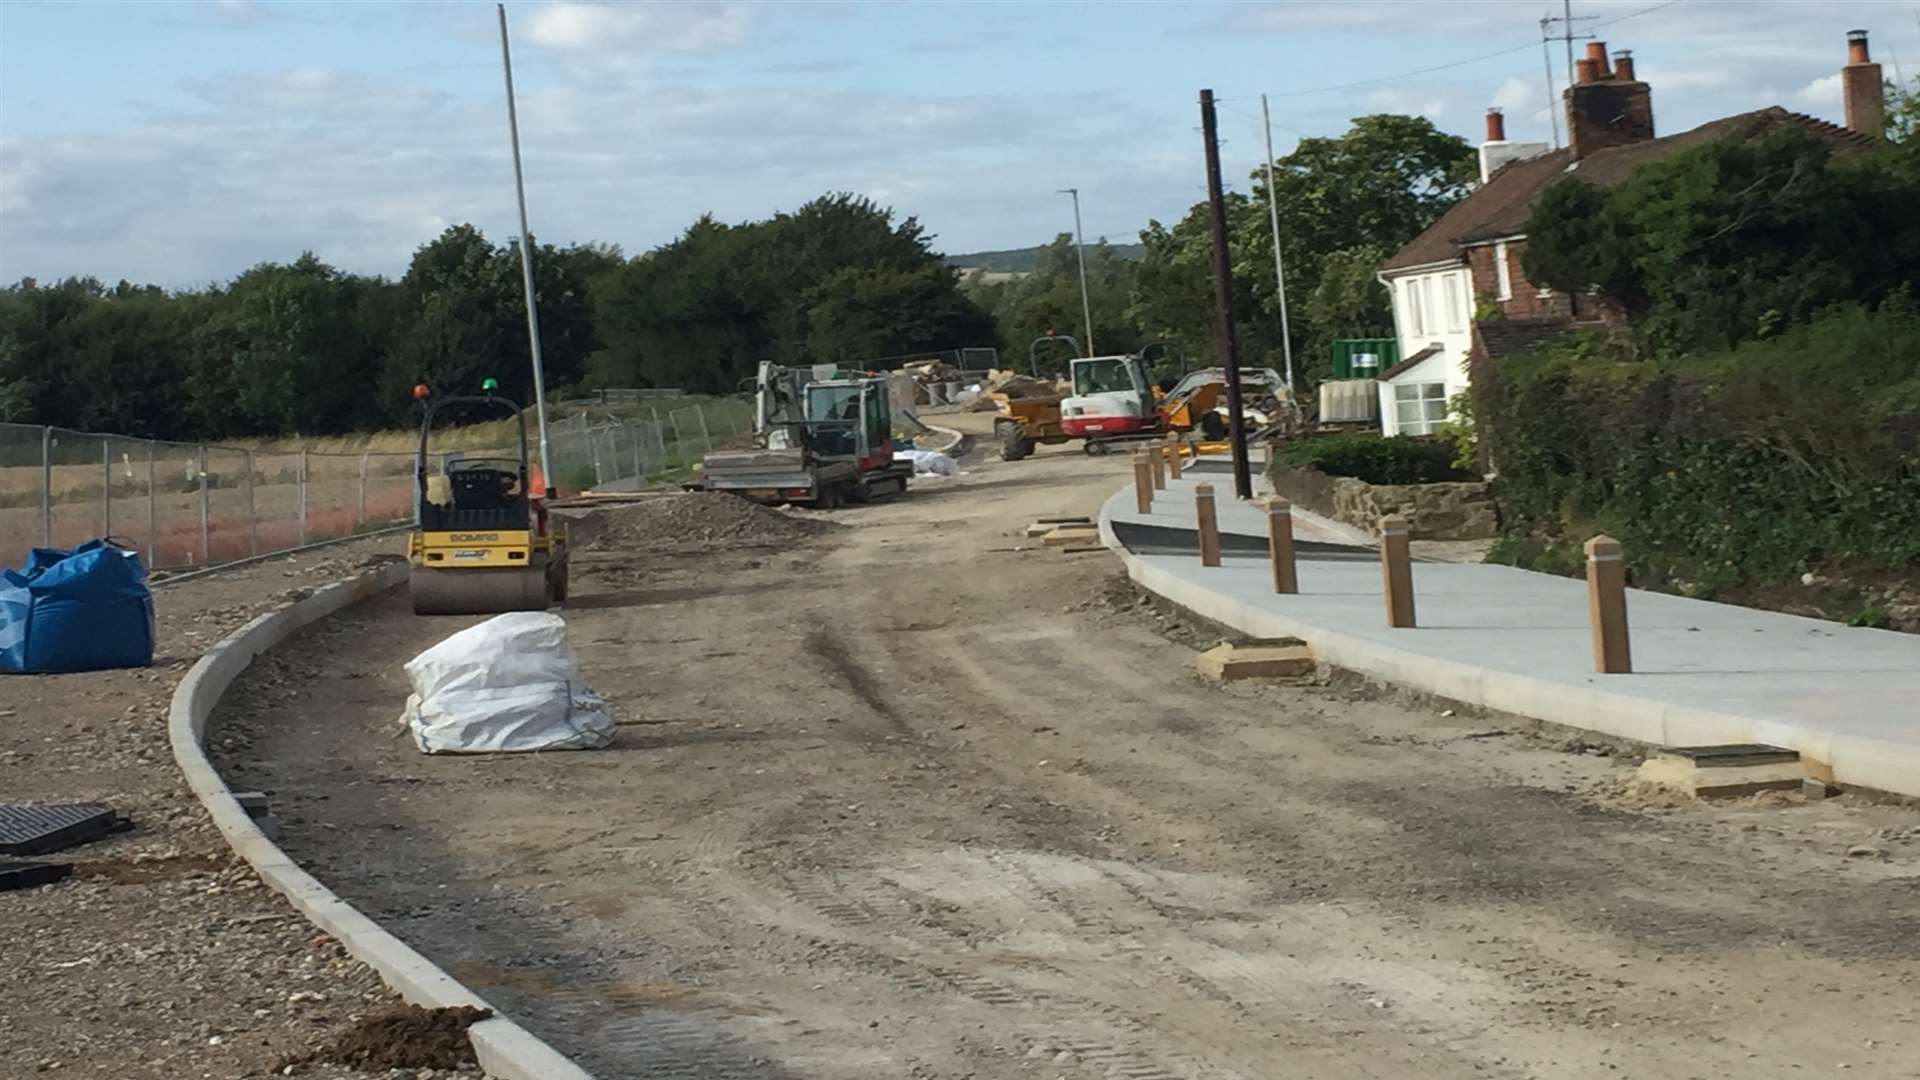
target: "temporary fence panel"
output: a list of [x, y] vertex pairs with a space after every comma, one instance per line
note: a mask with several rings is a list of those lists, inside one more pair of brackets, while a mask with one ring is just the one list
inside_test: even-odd
[[257, 451], [252, 453], [250, 539], [253, 555], [299, 546], [303, 542], [300, 529], [301, 503], [300, 453]]
[[[294, 449], [251, 449], [163, 442], [29, 425], [0, 424], [0, 564], [18, 566], [33, 546], [73, 547], [93, 537], [108, 536], [139, 550], [151, 568], [170, 569], [216, 564], [412, 521], [416, 501], [415, 455], [408, 453], [319, 453]], [[673, 438], [658, 420], [557, 423], [550, 433], [557, 485], [568, 491], [615, 484], [636, 485], [697, 462], [707, 448], [750, 426], [750, 406], [737, 401], [717, 401], [675, 410]], [[517, 448], [459, 450], [462, 457], [517, 457]], [[441, 472], [446, 455], [433, 454], [429, 470]]]
[[151, 568], [173, 568], [194, 566], [204, 562], [202, 523], [202, 487], [200, 475], [200, 449], [197, 445], [173, 443], [146, 443], [146, 449], [152, 456], [154, 526], [147, 555]]
[[46, 468], [42, 479], [48, 488], [41, 542], [50, 547], [71, 548], [89, 539], [102, 536], [111, 520], [107, 488], [104, 482], [109, 439], [96, 435], [56, 428], [50, 429], [46, 447]]

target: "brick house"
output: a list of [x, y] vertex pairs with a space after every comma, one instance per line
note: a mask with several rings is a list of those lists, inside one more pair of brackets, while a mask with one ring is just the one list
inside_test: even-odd
[[1641, 166], [1720, 138], [1752, 138], [1783, 125], [1798, 125], [1844, 149], [1870, 148], [1881, 134], [1884, 112], [1882, 70], [1868, 58], [1866, 31], [1848, 33], [1849, 60], [1842, 72], [1846, 127], [1774, 106], [1721, 119], [1675, 135], [1656, 137], [1650, 86], [1636, 78], [1631, 53], [1623, 49], [1608, 56], [1604, 43], [1591, 43], [1576, 67], [1575, 83], [1563, 93], [1569, 145], [1558, 149], [1507, 140], [1500, 110], [1488, 111], [1486, 139], [1479, 148], [1481, 182], [1475, 190], [1381, 266], [1377, 277], [1390, 293], [1402, 361], [1379, 374], [1380, 414], [1383, 434], [1427, 434], [1447, 418], [1446, 398], [1468, 389], [1472, 364], [1524, 351], [1573, 328], [1621, 319], [1620, 309], [1600, 295], [1558, 293], [1527, 279], [1522, 267], [1526, 225], [1536, 196], [1558, 177], [1575, 176], [1603, 187], [1622, 181]]

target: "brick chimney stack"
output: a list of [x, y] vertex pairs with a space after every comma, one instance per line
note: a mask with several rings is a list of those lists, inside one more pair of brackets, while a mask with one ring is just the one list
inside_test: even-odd
[[1877, 138], [1884, 134], [1884, 88], [1881, 65], [1870, 61], [1867, 30], [1851, 30], [1847, 35], [1849, 57], [1841, 73], [1846, 126], [1855, 131]]
[[1605, 43], [1593, 42], [1587, 46], [1587, 55], [1576, 62], [1577, 82], [1564, 93], [1568, 121], [1569, 143], [1576, 161], [1605, 148], [1653, 139], [1655, 134], [1650, 87], [1635, 78], [1631, 54], [1624, 49], [1617, 56], [1620, 62], [1618, 70], [1608, 68]]
[[1503, 111], [1498, 107], [1490, 107], [1485, 114], [1486, 142], [1506, 142], [1506, 135]]

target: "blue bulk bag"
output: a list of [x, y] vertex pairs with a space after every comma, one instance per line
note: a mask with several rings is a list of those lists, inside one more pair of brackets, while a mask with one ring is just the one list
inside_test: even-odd
[[0, 570], [0, 673], [55, 673], [147, 666], [152, 662], [154, 629], [151, 593], [145, 582], [146, 571], [136, 552], [94, 539], [69, 552], [50, 549], [32, 549], [20, 571]]

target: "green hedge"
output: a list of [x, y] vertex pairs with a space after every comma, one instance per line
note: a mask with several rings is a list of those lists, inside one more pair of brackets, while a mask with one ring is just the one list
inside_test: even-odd
[[1285, 465], [1311, 467], [1329, 475], [1355, 478], [1370, 484], [1395, 485], [1479, 479], [1454, 467], [1455, 448], [1451, 443], [1437, 439], [1351, 434], [1307, 439], [1286, 444], [1279, 452], [1279, 460]]
[[1812, 323], [1722, 353], [1638, 360], [1624, 341], [1582, 337], [1530, 357], [1504, 359], [1476, 375], [1476, 431], [1498, 474], [1493, 490], [1509, 533], [1493, 557], [1550, 570], [1575, 567], [1578, 544], [1601, 530], [1622, 540], [1635, 582], [1699, 595], [1782, 582], [1819, 567], [1899, 569], [1920, 561], [1920, 312], [1903, 296], [1874, 311], [1856, 307], [1829, 310]]

